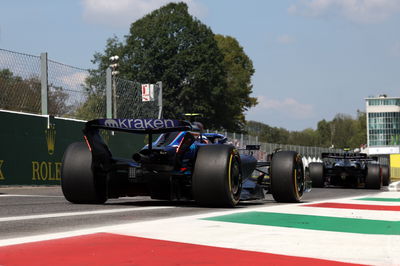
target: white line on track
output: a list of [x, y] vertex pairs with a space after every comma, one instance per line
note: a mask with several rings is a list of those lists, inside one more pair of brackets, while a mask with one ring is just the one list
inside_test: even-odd
[[47, 214], [31, 215], [24, 216], [4, 217], [0, 218], [0, 222], [4, 222], [17, 221], [26, 220], [41, 219], [50, 218], [67, 217], [85, 215], [103, 214], [118, 213], [125, 212], [138, 211], [142, 211], [151, 210], [162, 209], [175, 208], [170, 206], [166, 206], [164, 207], [147, 207], [127, 208], [123, 208], [107, 210], [87, 211], [74, 212], [54, 213]]
[[[299, 207], [313, 202], [298, 204], [281, 204], [274, 206], [260, 206], [249, 208], [239, 208], [228, 210], [218, 210], [213, 212], [180, 217], [164, 218], [154, 220], [99, 227], [56, 233], [26, 237], [13, 238], [0, 240], [0, 247], [31, 242], [41, 241], [103, 232], [187, 243], [272, 253], [294, 256], [312, 257], [339, 261], [377, 265], [400, 265], [399, 245], [400, 235], [375, 235], [348, 233], [328, 232], [291, 228], [284, 228], [272, 226], [262, 226], [210, 221], [200, 219], [214, 216], [253, 211], [273, 211], [281, 212], [287, 208], [292, 209], [308, 210], [310, 215], [318, 215], [320, 208]], [[345, 202], [354, 203], [356, 198], [372, 196], [377, 197], [400, 198], [400, 192], [384, 192], [361, 196], [326, 200], [325, 202]], [[387, 212], [373, 211], [377, 216]], [[334, 249], [327, 249], [322, 247], [337, 247]], [[131, 208], [143, 210], [147, 208]], [[363, 211], [363, 216], [367, 213]]]
[[[283, 204], [271, 207], [261, 206], [250, 208], [227, 210], [218, 210], [213, 212], [180, 217], [164, 218], [154, 220], [84, 229], [65, 232], [0, 240], [0, 247], [18, 244], [77, 236], [102, 232], [186, 243], [261, 252], [266, 252], [283, 255], [307, 257], [373, 265], [400, 265], [400, 256], [398, 252], [400, 245], [400, 235], [375, 235], [321, 231], [271, 226], [263, 226], [212, 221], [201, 219], [214, 216], [253, 211], [269, 211], [271, 208], [282, 211], [288, 208], [293, 209], [309, 209], [301, 206], [307, 204]], [[317, 215], [320, 208], [313, 208], [312, 214]], [[399, 197], [400, 193], [390, 194], [385, 195], [392, 197]], [[323, 247], [336, 247], [333, 249], [328, 249]], [[379, 215], [383, 213], [373, 211]]]
[[53, 198], [51, 197], [58, 198], [64, 198], [64, 196], [54, 196], [38, 195], [29, 195], [13, 194], [0, 194], [0, 197], [44, 197], [48, 198], [46, 197]]
[[[57, 239], [78, 236], [91, 234], [103, 232], [111, 232], [115, 231], [124, 230], [128, 231], [135, 223], [130, 222], [122, 224], [114, 225], [109, 225], [89, 228], [87, 229], [81, 229], [56, 233], [44, 234], [32, 236], [24, 237], [11, 238], [2, 240], [0, 238], [0, 247], [5, 246], [27, 243], [34, 242]], [[241, 209], [243, 210], [236, 209], [238, 210], [220, 211], [216, 211], [204, 214], [197, 214], [180, 217], [165, 218], [161, 218], [153, 220], [151, 222], [164, 224], [162, 223], [170, 221], [181, 220], [178, 218], [188, 219], [191, 221], [194, 219], [198, 219], [213, 216], [223, 215], [227, 214], [245, 212], [250, 210]], [[137, 209], [139, 210], [146, 209], [165, 208], [163, 207], [142, 207], [138, 208], [130, 208], [133, 209]], [[146, 226], [146, 223], [138, 222], [142, 225]], [[258, 209], [256, 207], [250, 209]], [[164, 207], [167, 208], [174, 208], [172, 207]]]

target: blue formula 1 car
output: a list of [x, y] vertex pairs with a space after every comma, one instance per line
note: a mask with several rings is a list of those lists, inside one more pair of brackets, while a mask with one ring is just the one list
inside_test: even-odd
[[[63, 194], [67, 200], [73, 203], [104, 203], [107, 199], [128, 196], [149, 196], [154, 199], [171, 200], [194, 200], [198, 205], [217, 207], [234, 207], [241, 200], [263, 199], [266, 193], [271, 193], [277, 202], [299, 202], [303, 194], [310, 186], [305, 177], [301, 156], [294, 151], [280, 151], [273, 154], [271, 161], [258, 162], [250, 151], [241, 155], [236, 148], [230, 144], [224, 135], [213, 133], [203, 133], [198, 123], [181, 120], [163, 119], [99, 119], [87, 122], [83, 132], [86, 143], [80, 142], [70, 144], [64, 154], [61, 172], [61, 182]], [[132, 158], [123, 159], [114, 157], [99, 133], [99, 129], [143, 134], [148, 134], [148, 144], [140, 150], [133, 153]], [[256, 177], [252, 174], [256, 171], [260, 174]], [[153, 142], [154, 135], [160, 136]]]
[[380, 189], [382, 185], [386, 186], [389, 185], [390, 179], [389, 170], [388, 166], [380, 165], [377, 157], [370, 157], [364, 153], [354, 153], [346, 149], [343, 153], [322, 153], [321, 155], [323, 162], [313, 162], [309, 164], [309, 175], [312, 180], [313, 187], [338, 186], [355, 188]]

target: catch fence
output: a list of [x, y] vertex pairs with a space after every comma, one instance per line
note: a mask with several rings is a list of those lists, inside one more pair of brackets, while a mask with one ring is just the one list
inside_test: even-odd
[[[38, 56], [0, 49], [0, 109], [37, 114], [42, 114], [81, 120], [89, 120], [104, 117], [116, 117], [154, 118], [161, 117], [162, 111], [162, 82], [154, 84], [154, 97], [153, 101], [142, 102], [142, 84], [136, 81], [124, 80], [116, 75], [109, 69], [103, 73], [71, 66], [48, 59], [46, 52]], [[221, 132], [226, 134], [238, 148], [243, 149], [248, 144], [259, 144], [261, 149], [254, 154], [260, 159], [264, 159], [266, 155], [279, 148], [285, 150], [293, 150], [311, 158], [318, 158], [322, 152], [339, 151], [326, 148], [276, 144], [259, 142], [258, 137], [234, 133]]]
[[[142, 103], [141, 83], [125, 80], [112, 75], [107, 72], [101, 73], [68, 65], [51, 60], [47, 58], [47, 52], [37, 56], [0, 49], [0, 109], [70, 118], [82, 120], [88, 120], [103, 117], [136, 117], [157, 117], [162, 107], [161, 96], [161, 83], [154, 85], [155, 100]], [[110, 103], [112, 110], [107, 111], [107, 91], [111, 91]], [[113, 96], [112, 92], [117, 92]]]

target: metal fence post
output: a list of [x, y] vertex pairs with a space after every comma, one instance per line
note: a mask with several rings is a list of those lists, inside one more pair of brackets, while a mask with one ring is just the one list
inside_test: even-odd
[[112, 82], [113, 98], [113, 117], [116, 118], [117, 118], [117, 89], [116, 78], [116, 74], [113, 74], [114, 71], [112, 71]]
[[108, 67], [106, 71], [106, 117], [108, 118], [112, 118], [112, 71], [110, 67]]
[[44, 115], [48, 115], [48, 61], [47, 63], [48, 58], [48, 54], [46, 52], [40, 54], [41, 66], [41, 114]]
[[158, 103], [159, 111], [158, 115], [158, 119], [161, 119], [162, 115], [163, 104], [162, 87], [162, 81], [159, 81], [155, 84], [157, 84], [159, 88]]

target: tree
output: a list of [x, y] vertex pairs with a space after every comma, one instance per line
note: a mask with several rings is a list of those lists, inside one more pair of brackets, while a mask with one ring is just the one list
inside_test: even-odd
[[[119, 76], [124, 79], [137, 81], [141, 83], [155, 83], [159, 81], [163, 81], [163, 107], [164, 117], [171, 118], [181, 118], [184, 113], [190, 112], [203, 113], [204, 121], [208, 128], [234, 130], [244, 122], [243, 112], [255, 104], [255, 99], [248, 96], [251, 92], [250, 77], [254, 71], [250, 60], [246, 58], [240, 46], [236, 42], [235, 53], [239, 55], [243, 61], [242, 71], [236, 71], [243, 74], [234, 81], [232, 89], [227, 90], [227, 68], [224, 59], [224, 54], [218, 46], [211, 29], [189, 14], [187, 5], [183, 3], [171, 3], [154, 11], [131, 24], [130, 31], [126, 38], [126, 42], [122, 43], [115, 37], [108, 40], [104, 54], [96, 53], [93, 62], [98, 64], [99, 68], [94, 74], [104, 73], [109, 63], [109, 57], [119, 55]], [[235, 75], [233, 71], [230, 76]], [[239, 97], [243, 99], [234, 99]]]
[[246, 131], [251, 135], [256, 135], [260, 137], [260, 141], [272, 143], [308, 146], [331, 147], [332, 145], [336, 148], [358, 148], [367, 142], [366, 114], [363, 112], [357, 111], [357, 116], [354, 120], [350, 115], [342, 114], [337, 114], [332, 121], [327, 121], [324, 119], [318, 122], [316, 130], [310, 128], [302, 131], [289, 131], [285, 129], [273, 127], [259, 122], [251, 121], [247, 122]]
[[106, 108], [105, 85], [106, 83], [105, 72], [103, 73], [99, 70], [91, 70], [90, 75], [86, 78], [85, 83], [83, 89], [86, 95], [86, 100], [82, 103], [77, 103], [76, 110], [74, 114], [77, 118], [84, 120], [88, 120], [95, 119], [101, 117], [106, 117]]
[[354, 121], [351, 116], [344, 114], [337, 114], [334, 118], [332, 122], [332, 128], [334, 131], [332, 135], [333, 135], [333, 142], [336, 148], [348, 148], [346, 147], [352, 148], [351, 138], [356, 132], [355, 124]]
[[40, 81], [38, 77], [33, 77], [26, 79], [16, 76], [8, 69], [4, 69], [0, 71], [0, 107], [7, 110], [20, 111], [34, 113], [40, 113], [40, 87], [41, 89]]
[[[8, 69], [0, 70], [0, 108], [8, 110], [19, 111], [33, 113], [40, 113], [41, 109], [41, 82], [39, 78], [34, 76], [24, 79], [21, 77], [15, 75]], [[66, 100], [69, 98], [68, 94], [64, 92], [62, 87], [55, 86], [51, 84], [49, 85], [48, 100], [48, 113], [57, 116], [62, 116], [70, 113], [71, 107], [66, 104]]]
[[216, 112], [216, 107], [220, 104], [223, 94], [225, 76], [222, 65], [223, 57], [217, 46], [214, 35], [210, 29], [188, 13], [188, 6], [184, 3], [171, 3], [153, 12], [132, 24], [125, 48], [124, 58], [126, 58], [126, 64], [121, 65], [121, 70], [128, 74], [126, 78], [144, 83], [154, 83], [158, 80], [163, 81], [163, 104], [165, 117], [181, 118], [183, 113], [192, 112], [204, 114], [206, 124], [210, 127], [225, 127], [223, 118], [224, 114]]
[[123, 45], [116, 36], [111, 37], [107, 41], [105, 50], [103, 54], [96, 52], [93, 57], [92, 63], [98, 64], [98, 68], [89, 70], [89, 76], [85, 79], [85, 83], [83, 89], [86, 95], [86, 101], [82, 103], [77, 103], [80, 105], [76, 108], [75, 115], [78, 119], [88, 120], [95, 119], [101, 117], [106, 117], [106, 70], [109, 66], [110, 62], [109, 58], [117, 54], [120, 55], [122, 54]]
[[317, 125], [317, 131], [318, 141], [318, 145], [324, 147], [330, 147], [333, 145], [332, 132], [332, 126], [330, 122], [328, 122], [324, 119], [320, 121], [319, 121]]
[[318, 142], [318, 135], [316, 131], [310, 128], [308, 128], [302, 131], [293, 131], [289, 133], [289, 137], [287, 141], [287, 144], [295, 145], [310, 146], [316, 146]]
[[225, 110], [221, 110], [221, 112], [229, 113], [234, 118], [229, 122], [233, 123], [229, 127], [237, 130], [243, 128], [245, 121], [244, 112], [248, 110], [251, 107], [257, 105], [257, 99], [253, 97], [250, 97], [252, 90], [251, 78], [255, 71], [251, 60], [245, 53], [243, 49], [235, 38], [229, 36], [215, 35], [215, 39], [217, 42], [218, 46], [224, 57], [223, 64], [224, 69], [227, 75], [226, 80], [227, 87], [226, 87], [224, 95], [224, 101], [226, 101], [227, 105], [223, 107], [228, 109]]
[[86, 92], [88, 93], [86, 101], [80, 106], [76, 109], [75, 114], [76, 117], [83, 120], [89, 120], [101, 117], [106, 117], [105, 109], [106, 110], [105, 96], [104, 94], [100, 92], [90, 93]]
[[262, 142], [274, 143], [287, 144], [287, 140], [289, 139], [290, 132], [287, 130], [283, 128], [272, 127], [266, 124], [260, 122], [252, 121], [248, 121], [246, 125], [246, 130], [248, 134], [256, 136], [259, 136], [259, 140]]
[[367, 144], [367, 132], [366, 117], [366, 113], [358, 110], [357, 113], [357, 117], [354, 121], [355, 125], [355, 134], [350, 138], [351, 146], [354, 147], [360, 147]]

